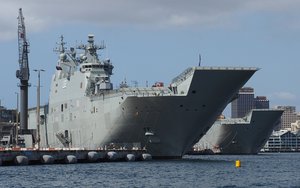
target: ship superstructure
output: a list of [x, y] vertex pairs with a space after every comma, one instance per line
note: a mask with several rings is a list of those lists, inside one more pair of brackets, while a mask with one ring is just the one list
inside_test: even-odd
[[[165, 87], [161, 84], [157, 84], [152, 87], [128, 87], [125, 83], [119, 89], [114, 89], [110, 79], [114, 67], [109, 59], [101, 60], [96, 51], [103, 49], [104, 45], [94, 45], [94, 36], [89, 34], [88, 44], [76, 47], [85, 52], [77, 58], [74, 47], [67, 51], [64, 46], [65, 43], [61, 40], [58, 50], [60, 54], [56, 71], [52, 79], [49, 101], [49, 112], [47, 116], [47, 129], [41, 135], [47, 134], [49, 147], [73, 147], [91, 149], [104, 148], [145, 148], [154, 157], [170, 158], [181, 157], [203, 136], [236, 93], [258, 69], [256, 68], [203, 67], [190, 67], [172, 81], [169, 87]], [[41, 140], [45, 147], [47, 141]]]
[[207, 133], [200, 140], [194, 147], [194, 150], [201, 152], [205, 152], [221, 154], [257, 154], [262, 148], [268, 140], [273, 130], [278, 124], [278, 122], [284, 110], [260, 109], [254, 109], [243, 118], [218, 119]]

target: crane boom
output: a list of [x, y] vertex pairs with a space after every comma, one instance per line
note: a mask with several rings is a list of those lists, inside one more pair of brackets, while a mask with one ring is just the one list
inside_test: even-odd
[[26, 39], [26, 34], [24, 18], [22, 13], [22, 9], [20, 7], [19, 11], [18, 22], [18, 39], [19, 57], [19, 62], [20, 70], [16, 72], [20, 73], [18, 75], [17, 73], [17, 78], [24, 80], [29, 80], [29, 72], [28, 55], [29, 51], [28, 47], [29, 47], [28, 43]]
[[20, 81], [19, 87], [20, 87], [20, 117], [20, 127], [22, 132], [26, 132], [28, 129], [28, 122], [27, 118], [28, 114], [28, 89], [29, 85], [28, 82], [30, 74], [29, 71], [28, 55], [29, 51], [28, 47], [29, 47], [28, 43], [26, 39], [26, 35], [24, 19], [22, 12], [22, 11], [21, 7], [19, 10], [18, 23], [18, 38], [19, 58], [19, 70], [16, 71], [16, 77], [21, 80]]

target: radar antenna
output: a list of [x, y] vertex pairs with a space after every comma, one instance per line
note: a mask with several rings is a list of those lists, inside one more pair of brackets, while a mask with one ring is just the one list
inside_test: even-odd
[[56, 44], [59, 45], [58, 47], [54, 49], [54, 51], [60, 53], [64, 53], [66, 49], [65, 46], [66, 42], [64, 42], [64, 38], [62, 34], [60, 37], [60, 42]]
[[201, 56], [201, 54], [199, 52], [199, 61], [198, 65], [200, 68], [201, 64], [201, 59], [202, 61]]
[[19, 88], [20, 86], [20, 102], [21, 100], [20, 109], [20, 123], [21, 131], [28, 130], [28, 122], [27, 118], [28, 114], [28, 87], [31, 85], [28, 82], [30, 74], [29, 71], [28, 57], [29, 49], [28, 50], [29, 45], [27, 40], [26, 39], [26, 35], [24, 19], [22, 12], [22, 11], [21, 7], [19, 10], [18, 23], [18, 39], [19, 59], [19, 67], [20, 69], [16, 71], [16, 77], [21, 80], [20, 81]]

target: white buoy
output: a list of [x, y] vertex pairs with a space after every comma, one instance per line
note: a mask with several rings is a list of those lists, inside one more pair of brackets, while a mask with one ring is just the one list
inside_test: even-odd
[[152, 160], [152, 156], [151, 155], [147, 153], [143, 153], [142, 156], [142, 160], [147, 161]]
[[117, 158], [117, 153], [115, 151], [112, 151], [108, 152], [106, 156], [109, 161], [115, 161]]
[[65, 162], [68, 164], [72, 164], [77, 163], [77, 159], [76, 156], [72, 155], [67, 155], [65, 159]]
[[14, 161], [16, 165], [28, 165], [29, 162], [28, 157], [20, 155], [21, 156], [16, 156], [15, 161]]
[[132, 162], [130, 161], [135, 161], [135, 155], [133, 154], [127, 154], [126, 157], [126, 161]]
[[43, 164], [53, 164], [55, 160], [53, 156], [49, 155], [43, 155], [41, 161]]
[[100, 157], [99, 153], [98, 153], [94, 151], [90, 151], [89, 153], [88, 151], [88, 161], [91, 162], [95, 162], [99, 160], [100, 158]]

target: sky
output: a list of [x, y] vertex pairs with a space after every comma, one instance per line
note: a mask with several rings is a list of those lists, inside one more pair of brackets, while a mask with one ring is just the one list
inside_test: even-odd
[[198, 65], [200, 53], [202, 58], [201, 66], [257, 67], [261, 69], [247, 82], [246, 86], [254, 87], [256, 96], [267, 96], [270, 101], [270, 106], [285, 105], [295, 106], [300, 112], [300, 89], [299, 84], [300, 58], [300, 1], [296, 0], [188, 0], [87, 0], [83, 1], [75, 0], [0, 0], [1, 9], [0, 14], [0, 59], [1, 66], [0, 95], [1, 105], [10, 108], [15, 108], [19, 81], [14, 74], [19, 67], [18, 60], [17, 21], [18, 9], [22, 8], [25, 21], [27, 38], [30, 44], [29, 62], [30, 70], [29, 107], [36, 106], [37, 73], [32, 69], [45, 69], [45, 72], [41, 72], [41, 104], [46, 104], [48, 100], [51, 78], [55, 70], [58, 54], [52, 50], [56, 48], [60, 36], [63, 35], [68, 48], [87, 41], [87, 34], [94, 34], [96, 43], [104, 41], [107, 48], [101, 53], [101, 58], [110, 58], [115, 68], [111, 79], [116, 88], [125, 78], [132, 86], [136, 81], [140, 87], [159, 81], [170, 83], [173, 78], [187, 68]]

